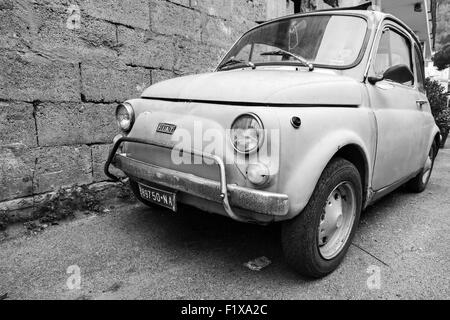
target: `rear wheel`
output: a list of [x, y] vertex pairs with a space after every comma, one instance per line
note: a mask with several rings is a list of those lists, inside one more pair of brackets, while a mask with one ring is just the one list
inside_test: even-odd
[[415, 177], [407, 183], [407, 187], [410, 191], [414, 192], [419, 193], [425, 190], [428, 184], [434, 164], [437, 149], [437, 145], [434, 141], [428, 154], [424, 167], [420, 173]]
[[337, 268], [343, 259], [350, 245], [359, 221], [362, 203], [362, 187], [360, 174], [354, 165], [345, 159], [337, 158], [329, 163], [322, 174], [313, 193], [309, 202], [301, 214], [292, 220], [284, 223], [282, 231], [282, 244], [284, 253], [288, 263], [297, 271], [304, 276], [319, 278], [329, 274]]

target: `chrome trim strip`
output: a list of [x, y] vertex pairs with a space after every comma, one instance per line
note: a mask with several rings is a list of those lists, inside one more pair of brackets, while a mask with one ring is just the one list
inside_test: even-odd
[[381, 33], [385, 32], [383, 31], [385, 30], [380, 28], [383, 23], [383, 20], [381, 20], [376, 27], [377, 30], [375, 34], [372, 42], [366, 67], [364, 72], [363, 79], [364, 77], [364, 82], [367, 80], [370, 69], [371, 66], [374, 59], [375, 51], [379, 48], [375, 46], [378, 44], [378, 40], [380, 36], [380, 32]]
[[184, 103], [195, 103], [212, 104], [232, 106], [240, 106], [263, 107], [282, 107], [315, 108], [358, 108], [360, 105], [342, 104], [312, 104], [290, 103], [250, 102], [240, 101], [229, 101], [213, 100], [191, 99], [174, 98], [158, 97], [153, 97], [141, 96], [140, 99], [149, 100], [156, 100], [169, 102]]

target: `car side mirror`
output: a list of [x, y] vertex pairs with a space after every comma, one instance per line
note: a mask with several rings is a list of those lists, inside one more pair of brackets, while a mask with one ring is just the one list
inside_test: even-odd
[[414, 76], [412, 72], [409, 67], [403, 64], [399, 64], [391, 67], [387, 69], [384, 73], [382, 77], [369, 77], [368, 80], [371, 84], [374, 84], [380, 81], [385, 80], [391, 80], [395, 82], [401, 83], [405, 83], [414, 80]]

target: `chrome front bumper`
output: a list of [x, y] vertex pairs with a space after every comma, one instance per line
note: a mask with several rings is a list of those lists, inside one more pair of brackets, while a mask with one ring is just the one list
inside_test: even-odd
[[130, 158], [123, 154], [116, 153], [120, 145], [124, 142], [138, 143], [156, 146], [169, 149], [173, 149], [175, 147], [156, 142], [137, 138], [121, 137], [114, 145], [110, 153], [104, 169], [107, 176], [113, 180], [117, 181], [119, 179], [108, 171], [111, 164], [125, 172], [129, 176], [147, 181], [202, 198], [222, 204], [228, 216], [235, 220], [247, 222], [248, 220], [239, 216], [233, 211], [232, 206], [241, 209], [261, 214], [275, 216], [283, 216], [287, 214], [289, 209], [288, 195], [269, 192], [243, 187], [233, 184], [227, 184], [226, 179], [225, 165], [222, 159], [218, 156], [195, 150], [183, 151], [212, 160], [217, 164], [220, 172], [220, 182], [200, 177], [195, 175], [157, 166]]

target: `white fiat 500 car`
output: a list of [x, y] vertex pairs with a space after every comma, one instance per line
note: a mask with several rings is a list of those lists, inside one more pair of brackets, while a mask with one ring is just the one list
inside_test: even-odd
[[438, 149], [440, 134], [432, 116], [424, 88], [424, 63], [421, 44], [413, 32], [401, 21], [390, 15], [369, 10], [330, 10], [289, 16], [264, 23], [248, 31], [235, 43], [214, 72], [177, 78], [155, 84], [144, 91], [140, 98], [126, 101], [117, 107], [116, 114], [118, 124], [122, 133], [114, 138], [114, 145], [105, 166], [105, 173], [114, 180], [118, 179], [110, 170], [111, 164], [125, 173], [136, 196], [145, 204], [162, 206], [175, 212], [181, 203], [209, 212], [227, 216], [238, 221], [265, 224], [282, 221], [282, 246], [287, 262], [301, 274], [311, 277], [322, 277], [335, 270], [344, 257], [357, 227], [361, 211], [379, 198], [406, 183], [412, 192], [421, 192], [426, 188]]

